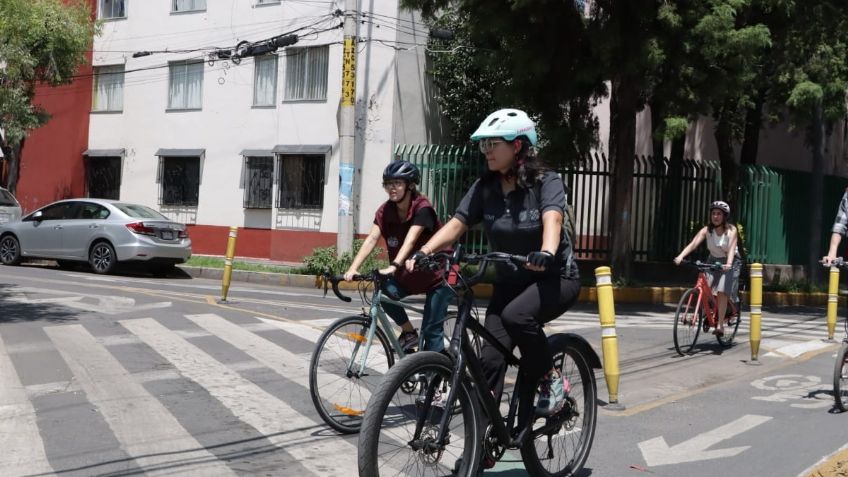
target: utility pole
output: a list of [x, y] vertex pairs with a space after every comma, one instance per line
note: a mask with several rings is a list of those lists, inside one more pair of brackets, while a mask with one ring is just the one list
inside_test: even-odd
[[356, 32], [357, 0], [345, 0], [344, 37], [342, 91], [340, 103], [339, 128], [340, 155], [339, 168], [338, 230], [337, 239], [337, 252], [339, 256], [352, 250], [354, 231], [354, 215], [356, 211], [353, 196], [355, 173], [354, 163], [355, 145], [354, 137], [355, 131], [356, 73]]

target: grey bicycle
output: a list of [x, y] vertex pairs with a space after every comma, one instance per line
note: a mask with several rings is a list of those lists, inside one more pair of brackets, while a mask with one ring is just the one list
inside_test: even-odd
[[[358, 284], [357, 290], [363, 305], [363, 313], [341, 318], [332, 323], [321, 335], [313, 352], [309, 373], [310, 395], [317, 412], [329, 426], [341, 433], [349, 434], [359, 432], [366, 406], [373, 392], [384, 376], [397, 360], [409, 354], [403, 349], [393, 331], [393, 323], [382, 307], [386, 302], [423, 315], [423, 310], [388, 294], [383, 286], [389, 277], [375, 270], [369, 273], [354, 276], [352, 280]], [[338, 285], [345, 277], [325, 274], [325, 295], [330, 284], [335, 295], [342, 301], [351, 302], [351, 298], [342, 294]], [[456, 314], [449, 311], [444, 320], [446, 330], [452, 330]], [[416, 382], [411, 380], [404, 388], [411, 393], [415, 390]], [[419, 341], [419, 350], [423, 343]]]

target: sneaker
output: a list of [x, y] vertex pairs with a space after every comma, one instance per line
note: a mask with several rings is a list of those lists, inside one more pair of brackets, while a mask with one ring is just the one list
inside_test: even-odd
[[566, 399], [566, 395], [570, 390], [570, 385], [566, 379], [557, 373], [554, 377], [548, 376], [543, 379], [540, 385], [536, 409], [536, 414], [540, 416], [551, 416], [556, 414], [561, 411], [564, 406]]
[[414, 350], [417, 346], [419, 342], [419, 336], [417, 330], [410, 332], [403, 332], [398, 336], [398, 340], [404, 352], [410, 352]]
[[[446, 394], [444, 394], [440, 391], [436, 390], [431, 402], [431, 406], [442, 409], [445, 407], [445, 402]], [[422, 391], [416, 399], [416, 404], [420, 406], [424, 404], [425, 400], [425, 396]]]

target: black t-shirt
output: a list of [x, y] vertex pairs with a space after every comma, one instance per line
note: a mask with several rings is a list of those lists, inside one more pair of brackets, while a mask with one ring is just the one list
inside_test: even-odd
[[[538, 178], [535, 187], [527, 189], [518, 186], [504, 197], [499, 177], [493, 174], [485, 176], [474, 183], [464, 197], [457, 208], [454, 217], [469, 227], [481, 222], [492, 250], [520, 255], [540, 250], [542, 245], [542, 217], [545, 212], [552, 210], [558, 211], [565, 216], [566, 199], [565, 186], [559, 176], [554, 171], [548, 171]], [[573, 257], [572, 245], [563, 226], [560, 236], [560, 242], [555, 257], [556, 261], [554, 269], [540, 272], [546, 275], [556, 273], [565, 278], [579, 278], [579, 273]], [[506, 273], [506, 268], [498, 267], [498, 281], [514, 283], [529, 283], [539, 276], [539, 272], [534, 272], [521, 268], [516, 272]]]

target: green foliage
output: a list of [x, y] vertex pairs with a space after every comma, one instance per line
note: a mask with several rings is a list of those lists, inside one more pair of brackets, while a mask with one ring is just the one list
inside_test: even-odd
[[537, 123], [543, 147], [539, 153], [551, 163], [557, 164], [585, 157], [598, 142], [598, 123], [592, 112], [593, 97], [605, 95], [604, 79], [589, 57], [585, 20], [578, 6], [568, 1], [553, 8], [545, 2], [535, 1], [483, 0], [463, 0], [449, 3], [441, 0], [403, 0], [402, 6], [422, 10], [431, 28], [451, 29], [456, 35], [453, 40], [429, 39], [428, 56], [432, 66], [429, 71], [437, 88], [437, 100], [443, 114], [452, 126], [454, 141], [463, 143], [489, 112], [502, 107], [516, 107], [528, 111]]
[[[344, 253], [341, 257], [337, 256], [336, 246], [319, 248], [315, 248], [312, 255], [304, 257], [304, 273], [309, 274], [319, 275], [328, 270], [333, 274], [340, 274], [345, 272], [349, 267], [365, 240], [355, 238], [352, 251]], [[388, 266], [388, 262], [377, 257], [382, 254], [383, 250], [379, 247], [375, 248], [362, 265], [359, 270], [364, 273], [376, 269], [380, 269]]]
[[0, 0], [0, 127], [5, 133], [4, 141], [0, 145], [6, 155], [12, 157], [12, 152], [30, 132], [48, 121], [49, 115], [41, 106], [32, 104], [36, 85], [43, 84], [54, 86], [70, 83], [80, 66], [86, 62], [86, 57], [98, 28], [92, 20], [92, 13], [86, 2], [79, 0], [65, 2], [61, 0]]
[[790, 279], [788, 280], [783, 280], [777, 283], [768, 284], [763, 287], [764, 291], [798, 293], [818, 293], [826, 291], [823, 287], [805, 279]]

